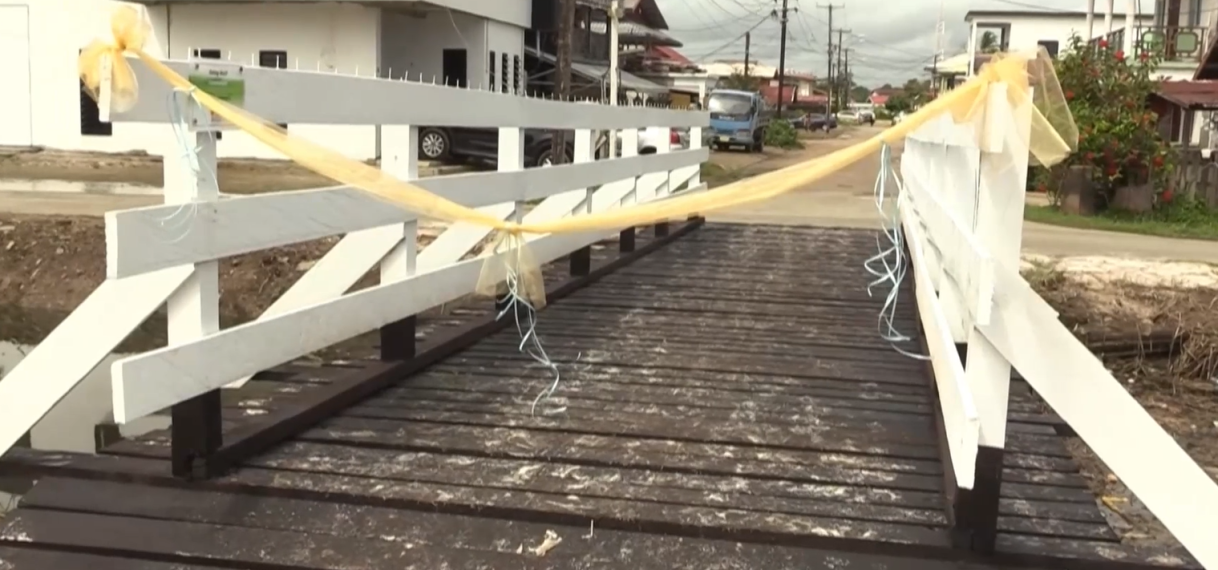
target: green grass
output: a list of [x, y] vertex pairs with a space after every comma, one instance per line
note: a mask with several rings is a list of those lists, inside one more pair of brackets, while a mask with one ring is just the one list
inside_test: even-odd
[[1218, 212], [1206, 210], [1199, 205], [1183, 204], [1141, 215], [1117, 212], [1107, 212], [1093, 216], [1081, 216], [1064, 213], [1051, 206], [1028, 205], [1025, 210], [1025, 219], [1034, 222], [1084, 229], [1120, 232], [1174, 238], [1186, 238], [1218, 241]]
[[708, 188], [712, 188], [740, 180], [750, 175], [745, 168], [740, 168], [730, 169], [718, 164], [711, 162], [706, 162], [701, 165], [700, 172], [702, 181], [706, 183]]

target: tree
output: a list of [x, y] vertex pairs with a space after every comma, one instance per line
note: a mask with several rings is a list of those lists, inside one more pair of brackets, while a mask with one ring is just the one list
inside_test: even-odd
[[719, 86], [726, 89], [731, 89], [745, 91], [759, 91], [763, 81], [759, 78], [745, 75], [739, 72], [733, 72], [732, 74], [719, 80]]
[[865, 101], [869, 97], [871, 90], [863, 86], [855, 85], [850, 91], [850, 99], [853, 101]]
[[[1071, 39], [1071, 49], [1063, 54], [1055, 65], [1061, 89], [1078, 129], [1078, 152], [1068, 158], [1065, 164], [1091, 166], [1092, 181], [1104, 197], [1111, 199], [1117, 187], [1151, 182], [1160, 193], [1161, 202], [1170, 202], [1169, 177], [1173, 166], [1169, 143], [1161, 137], [1156, 127], [1158, 118], [1147, 106], [1149, 96], [1158, 90], [1157, 69], [1158, 57], [1144, 51], [1137, 59], [1126, 57], [1123, 51], [1109, 48], [1104, 40], [1093, 50], [1077, 35]], [[1038, 175], [1037, 184], [1053, 191], [1053, 179]]]
[[978, 48], [978, 52], [988, 54], [1000, 51], [999, 38], [993, 31], [986, 31], [981, 36]]
[[888, 113], [894, 116], [902, 112], [910, 112], [913, 108], [913, 102], [907, 93], [895, 93], [890, 96], [885, 104], [885, 108]]

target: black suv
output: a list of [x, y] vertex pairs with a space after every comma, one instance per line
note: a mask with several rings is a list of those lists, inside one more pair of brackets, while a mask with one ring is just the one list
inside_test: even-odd
[[[419, 131], [419, 144], [420, 160], [440, 160], [451, 158], [484, 163], [496, 164], [498, 156], [498, 128], [447, 127], [421, 127]], [[553, 131], [541, 129], [524, 129], [525, 167], [547, 166], [553, 163], [552, 148]], [[565, 162], [570, 162], [574, 148], [572, 136], [568, 135]]]

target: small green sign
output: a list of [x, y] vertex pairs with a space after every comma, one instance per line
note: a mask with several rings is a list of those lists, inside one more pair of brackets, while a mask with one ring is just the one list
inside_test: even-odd
[[245, 91], [244, 79], [239, 77], [222, 76], [212, 73], [210, 74], [191, 74], [188, 79], [196, 88], [231, 105], [238, 107], [243, 107]]

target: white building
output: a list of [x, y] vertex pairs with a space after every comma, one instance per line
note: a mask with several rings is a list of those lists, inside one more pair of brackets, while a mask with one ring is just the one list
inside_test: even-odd
[[[154, 56], [170, 59], [209, 58], [336, 73], [414, 79], [479, 87], [490, 83], [490, 61], [502, 61], [505, 54], [514, 69], [523, 69], [524, 32], [531, 22], [531, 0], [463, 0], [265, 1], [147, 0], [146, 4], [155, 37], [145, 49]], [[0, 145], [29, 146], [104, 152], [143, 151], [160, 156], [174, 142], [164, 125], [106, 124], [97, 121], [96, 105], [81, 92], [75, 64], [79, 50], [95, 38], [108, 36], [108, 18], [115, 5], [104, 0], [7, 0], [0, 7], [0, 77], [18, 82], [0, 89]], [[290, 131], [358, 159], [369, 159], [377, 155], [374, 126], [288, 125]], [[217, 145], [220, 156], [279, 158], [276, 154], [240, 132], [225, 132]], [[522, 86], [526, 78], [518, 77], [514, 83]]]
[[[1077, 35], [1084, 40], [1088, 40], [1087, 16], [1085, 12], [1016, 10], [971, 10], [965, 14], [965, 21], [970, 27], [970, 51], [980, 54], [986, 52], [987, 33], [994, 42], [996, 51], [1031, 51], [1042, 45], [1052, 55], [1069, 48], [1072, 36]], [[1141, 25], [1151, 25], [1155, 19], [1152, 13], [1135, 15], [1135, 22]], [[1127, 20], [1123, 13], [1112, 14], [1112, 19], [1121, 25]], [[1104, 24], [1100, 21], [1096, 21], [1093, 28], [1098, 32]], [[964, 60], [967, 66], [967, 56]]]

